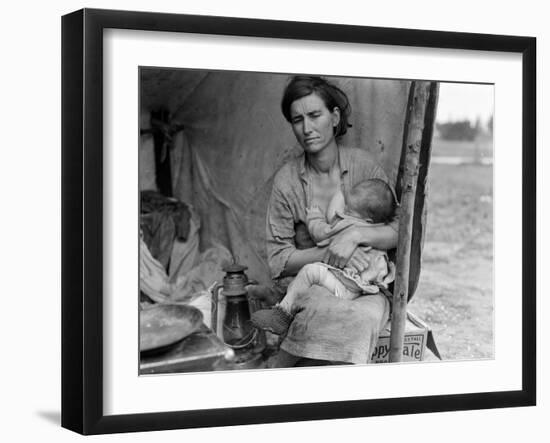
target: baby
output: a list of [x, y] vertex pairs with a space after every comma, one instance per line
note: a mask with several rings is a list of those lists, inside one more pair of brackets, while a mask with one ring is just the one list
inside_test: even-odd
[[[363, 247], [367, 267], [360, 274], [355, 268], [349, 267], [341, 269], [319, 262], [305, 265], [290, 284], [284, 298], [272, 309], [259, 310], [252, 315], [252, 321], [256, 327], [281, 335], [286, 332], [294, 316], [294, 301], [298, 295], [315, 284], [325, 288], [336, 297], [348, 300], [353, 300], [361, 295], [378, 293], [381, 287], [387, 288], [388, 283], [395, 279], [395, 265], [389, 261], [386, 252], [367, 247]], [[369, 179], [355, 185], [350, 191], [347, 204], [345, 204], [343, 195], [340, 191], [333, 197], [327, 209], [328, 224], [320, 208], [314, 207], [307, 210], [307, 224], [309, 233], [318, 246], [327, 246], [335, 235], [354, 227], [374, 226], [389, 223], [394, 216], [396, 208], [395, 197], [390, 187], [381, 179]]]

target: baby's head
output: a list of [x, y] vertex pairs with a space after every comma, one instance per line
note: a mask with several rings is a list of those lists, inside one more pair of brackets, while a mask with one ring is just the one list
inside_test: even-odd
[[374, 223], [387, 223], [391, 221], [394, 215], [397, 206], [393, 192], [387, 183], [380, 179], [370, 179], [359, 183], [353, 187], [349, 193], [346, 205], [346, 213]]

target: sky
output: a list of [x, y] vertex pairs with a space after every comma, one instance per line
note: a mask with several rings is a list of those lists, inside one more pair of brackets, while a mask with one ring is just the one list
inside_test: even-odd
[[480, 116], [482, 123], [486, 123], [489, 118], [493, 113], [494, 105], [494, 89], [493, 85], [466, 84], [458, 83], [440, 83], [440, 87], [436, 121], [440, 123], [452, 120], [462, 120], [467, 119], [474, 121]]

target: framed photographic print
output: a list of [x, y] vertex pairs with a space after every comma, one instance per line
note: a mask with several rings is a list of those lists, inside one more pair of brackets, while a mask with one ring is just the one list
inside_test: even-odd
[[92, 434], [534, 405], [536, 388], [535, 259], [536, 255], [535, 74], [535, 38], [231, 18], [85, 9], [62, 17], [63, 179], [62, 426], [84, 434]]

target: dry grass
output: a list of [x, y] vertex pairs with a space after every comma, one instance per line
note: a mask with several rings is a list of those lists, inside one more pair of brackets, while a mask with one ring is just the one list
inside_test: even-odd
[[[493, 186], [492, 166], [472, 165], [451, 166], [433, 164], [430, 169], [430, 183], [427, 232], [420, 283], [410, 308], [431, 326], [439, 349], [444, 359], [473, 359], [493, 357], [493, 288], [492, 281], [493, 259], [493, 208], [492, 204]], [[460, 144], [456, 152], [464, 152], [465, 146]], [[434, 156], [441, 152], [436, 144], [434, 148]], [[445, 152], [440, 155], [461, 155]], [[448, 144], [445, 151], [451, 151]]]
[[481, 157], [488, 157], [492, 156], [493, 150], [493, 144], [492, 139], [484, 138], [475, 142], [463, 141], [449, 141], [436, 138], [433, 143], [433, 156], [453, 156], [474, 157], [477, 151]]

